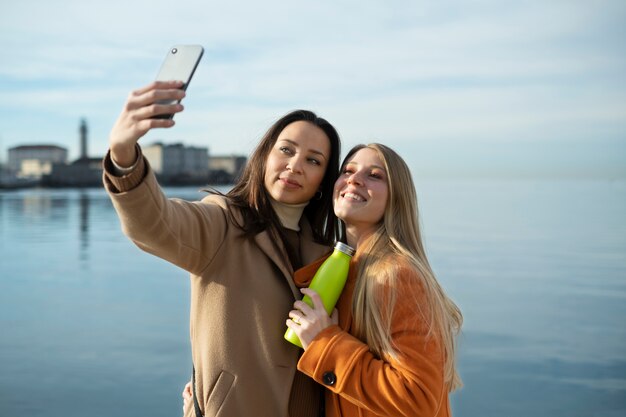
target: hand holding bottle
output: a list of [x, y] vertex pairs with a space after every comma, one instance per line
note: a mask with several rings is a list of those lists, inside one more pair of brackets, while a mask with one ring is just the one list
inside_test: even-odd
[[[294, 329], [294, 326], [303, 326], [298, 322], [299, 318], [303, 318], [308, 311], [311, 314], [315, 313], [315, 317], [320, 318], [322, 309], [327, 318], [333, 311], [335, 305], [340, 296], [346, 282], [348, 276], [350, 260], [354, 253], [354, 249], [342, 242], [337, 242], [332, 254], [324, 261], [317, 271], [311, 282], [309, 289], [314, 291], [307, 292], [306, 288], [301, 291], [305, 294], [304, 300], [294, 302], [294, 309], [290, 314], [293, 319], [287, 320], [288, 328], [284, 336], [286, 340], [297, 346], [306, 348], [300, 341], [296, 330], [300, 331], [303, 329]], [[306, 326], [310, 326], [311, 319], [307, 319]], [[316, 295], [314, 300], [311, 295]], [[320, 332], [316, 331], [314, 336]], [[316, 323], [320, 320], [314, 320]], [[322, 328], [329, 327], [327, 325]]]
[[310, 298], [313, 304], [313, 308], [300, 299], [294, 303], [294, 310], [289, 312], [290, 319], [287, 320], [287, 325], [297, 336], [301, 343], [303, 348], [306, 350], [311, 341], [323, 330], [333, 324], [338, 324], [338, 313], [337, 309], [333, 309], [331, 317], [329, 316], [319, 295], [314, 290], [307, 288], [302, 288], [301, 292]]

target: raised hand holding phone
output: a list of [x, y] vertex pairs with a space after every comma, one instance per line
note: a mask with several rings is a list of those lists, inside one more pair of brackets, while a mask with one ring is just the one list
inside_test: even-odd
[[119, 165], [123, 167], [131, 166], [135, 161], [137, 157], [135, 146], [138, 140], [153, 128], [170, 128], [175, 124], [172, 118], [174, 114], [184, 111], [180, 102], [185, 96], [185, 91], [202, 56], [203, 50], [200, 46], [187, 46], [181, 45], [170, 49], [160, 70], [156, 81], [130, 93], [118, 118], [110, 134], [110, 146], [112, 159]]

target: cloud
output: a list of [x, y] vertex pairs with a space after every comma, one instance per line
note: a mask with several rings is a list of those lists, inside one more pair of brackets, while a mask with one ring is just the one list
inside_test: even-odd
[[[355, 1], [302, 3], [273, 0], [263, 2], [139, 1], [114, 1], [95, 3], [63, 0], [55, 3], [27, 0], [3, 4], [0, 16], [0, 46], [12, 56], [0, 62], [0, 105], [4, 113], [1, 133], [5, 146], [32, 135], [16, 133], [28, 129], [22, 123], [34, 114], [45, 124], [73, 132], [79, 116], [86, 116], [93, 126], [93, 135], [104, 139], [128, 92], [145, 84], [153, 78], [169, 46], [178, 43], [202, 43], [207, 51], [192, 84], [176, 129], [148, 136], [205, 143], [222, 153], [247, 151], [275, 118], [294, 108], [310, 108], [333, 121], [349, 142], [376, 138], [410, 151], [417, 140], [476, 142], [584, 139], [624, 136], [626, 117], [626, 87], [622, 81], [626, 69], [624, 25], [626, 6], [622, 1], [558, 1], [504, 2], [492, 0], [474, 1], [471, 6], [451, 1]], [[75, 138], [67, 138], [68, 145], [74, 147]], [[47, 132], [37, 130], [43, 139]]]

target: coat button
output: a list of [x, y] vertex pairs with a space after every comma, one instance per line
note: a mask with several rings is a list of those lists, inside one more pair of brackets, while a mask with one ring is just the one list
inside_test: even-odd
[[331, 386], [335, 384], [337, 379], [335, 374], [331, 371], [327, 371], [326, 373], [325, 371], [322, 377], [322, 380], [325, 385], [327, 385]]

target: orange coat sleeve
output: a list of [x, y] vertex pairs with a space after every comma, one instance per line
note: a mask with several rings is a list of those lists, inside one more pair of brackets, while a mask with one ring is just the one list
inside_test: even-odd
[[408, 416], [435, 416], [447, 397], [447, 391], [443, 378], [443, 357], [438, 338], [431, 334], [424, 314], [425, 308], [416, 308], [416, 301], [421, 304], [426, 302], [421, 285], [407, 285], [403, 283], [416, 281], [406, 279], [407, 274], [417, 274], [412, 269], [402, 268], [399, 272], [399, 286], [393, 312], [391, 329], [392, 339], [399, 355], [398, 360], [387, 357], [380, 359], [373, 354], [365, 343], [335, 325], [328, 327], [315, 338], [303, 354], [297, 368], [342, 398], [372, 413], [379, 415]]

